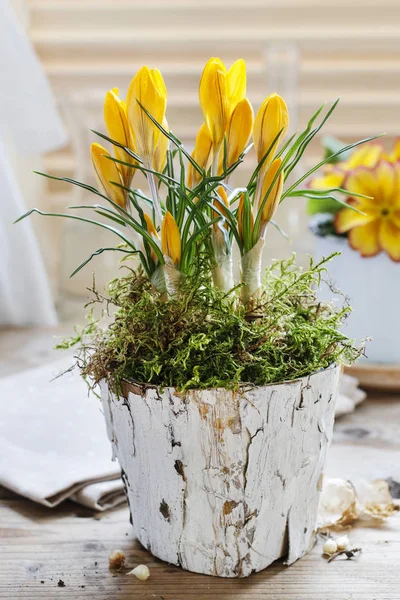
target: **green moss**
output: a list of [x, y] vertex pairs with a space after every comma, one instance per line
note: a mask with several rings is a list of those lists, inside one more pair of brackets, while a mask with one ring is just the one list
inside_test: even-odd
[[266, 271], [263, 294], [250, 316], [238, 302], [236, 293], [226, 296], [219, 292], [199, 273], [187, 278], [179, 297], [163, 302], [152, 290], [147, 278], [140, 272], [112, 281], [109, 286], [107, 299], [96, 294], [95, 300], [116, 306], [113, 323], [105, 331], [92, 321], [79, 338], [78, 362], [84, 375], [95, 383], [105, 377], [117, 387], [123, 379], [163, 386], [174, 386], [181, 390], [192, 388], [235, 387], [242, 383], [260, 385], [292, 379], [309, 374], [336, 362], [353, 362], [361, 352], [339, 329], [350, 309], [320, 302], [317, 296], [317, 289], [325, 270], [326, 259], [304, 271], [297, 269], [294, 258], [277, 262]]

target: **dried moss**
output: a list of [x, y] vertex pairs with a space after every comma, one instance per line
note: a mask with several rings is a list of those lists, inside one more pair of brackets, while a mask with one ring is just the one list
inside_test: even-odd
[[361, 352], [339, 329], [350, 310], [347, 306], [339, 308], [332, 303], [324, 304], [318, 300], [317, 291], [325, 271], [326, 259], [304, 271], [297, 268], [293, 259], [276, 262], [265, 274], [264, 291], [255, 310], [258, 318], [250, 317], [238, 303], [236, 294], [225, 296], [211, 286], [210, 282], [202, 278], [201, 271], [186, 280], [179, 297], [163, 303], [152, 290], [147, 278], [139, 272], [111, 281], [105, 298], [95, 292], [94, 301], [114, 305], [116, 310], [112, 324], [104, 331], [98, 323], [91, 323], [73, 343], [79, 342], [78, 361], [84, 375], [96, 383], [105, 377], [117, 388], [123, 379], [162, 386], [174, 386], [181, 390], [192, 388], [235, 387], [242, 383], [260, 385], [298, 378], [335, 363], [353, 362]]

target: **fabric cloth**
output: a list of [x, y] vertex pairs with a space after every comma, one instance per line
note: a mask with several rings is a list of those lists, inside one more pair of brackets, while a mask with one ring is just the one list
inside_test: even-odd
[[[68, 140], [50, 88], [39, 61], [29, 41], [8, 0], [0, 0], [0, 88], [2, 92], [0, 96], [0, 178], [1, 182], [0, 205], [0, 325], [54, 325], [57, 320], [45, 268], [31, 224], [28, 220], [17, 225], [12, 225], [34, 202], [31, 196], [35, 192], [23, 191], [30, 194], [29, 198], [23, 196], [11, 157], [15, 154], [17, 163], [20, 156], [39, 156], [43, 153], [63, 146]], [[35, 164], [40, 165], [39, 159]]]
[[65, 359], [44, 367], [32, 369], [0, 379], [0, 484], [34, 501], [49, 507], [54, 507], [67, 498], [97, 510], [105, 510], [125, 501], [125, 497], [118, 464], [111, 461], [111, 448], [107, 437], [100, 401], [93, 393], [89, 394], [87, 386], [76, 369], [54, 379], [58, 375], [70, 367], [71, 359]]

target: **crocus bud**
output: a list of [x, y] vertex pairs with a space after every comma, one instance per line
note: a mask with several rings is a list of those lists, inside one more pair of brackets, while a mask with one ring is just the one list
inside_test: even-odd
[[146, 66], [142, 66], [132, 80], [127, 93], [127, 114], [130, 130], [134, 132], [137, 146], [138, 152], [143, 161], [147, 165], [152, 165], [153, 155], [160, 136], [160, 131], [140, 106], [140, 103], [158, 123], [162, 125], [165, 115], [167, 100], [167, 90], [161, 73], [156, 69], [150, 69]]
[[[130, 132], [126, 112], [126, 104], [118, 97], [118, 88], [114, 88], [106, 93], [104, 105], [104, 119], [108, 135], [111, 139], [128, 148], [136, 153], [136, 147], [133, 136]], [[133, 168], [119, 164], [119, 168], [123, 178], [124, 184], [129, 187], [133, 176], [135, 172]], [[114, 146], [114, 152], [117, 159], [131, 164], [135, 164], [135, 160], [126, 153], [123, 149], [118, 146]]]
[[[235, 163], [248, 144], [253, 128], [254, 116], [252, 107], [247, 98], [243, 98], [236, 106], [231, 115], [228, 127], [227, 136], [227, 154], [226, 165], [228, 167]], [[223, 166], [223, 161], [221, 166]]]
[[181, 242], [179, 229], [175, 220], [171, 213], [167, 211], [164, 217], [161, 229], [161, 241], [162, 251], [164, 255], [170, 258], [175, 265], [179, 264], [181, 257]]
[[239, 59], [231, 66], [227, 73], [227, 90], [230, 112], [234, 110], [238, 103], [246, 97], [246, 64], [243, 59]]
[[[287, 107], [285, 102], [278, 94], [272, 94], [265, 99], [258, 112], [255, 119], [253, 133], [254, 142], [258, 163], [262, 160], [269, 150], [268, 156], [264, 164], [264, 168], [273, 160], [279, 141], [285, 136], [289, 122], [289, 116]], [[274, 144], [273, 142], [280, 132], [280, 134], [278, 138]]]
[[[162, 173], [165, 167], [167, 158], [167, 152], [169, 145], [169, 139], [161, 131], [160, 134], [157, 145], [154, 152], [153, 159], [153, 168], [157, 173]], [[165, 130], [168, 131], [168, 123], [165, 117], [164, 118], [162, 125]]]
[[[211, 161], [212, 141], [209, 129], [205, 123], [203, 123], [198, 132], [196, 139], [195, 147], [192, 156], [197, 163], [202, 169], [206, 170], [209, 168]], [[201, 179], [200, 173], [195, 169], [190, 162], [188, 165], [188, 173], [187, 184], [189, 188], [193, 188], [197, 186]]]
[[284, 172], [281, 170], [273, 186], [272, 183], [282, 163], [282, 158], [276, 158], [265, 173], [260, 199], [260, 207], [263, 202], [266, 194], [268, 193], [268, 195], [263, 208], [261, 222], [261, 228], [262, 234], [268, 223], [272, 218], [279, 204], [281, 198], [284, 180]]
[[121, 174], [115, 162], [111, 159], [111, 155], [109, 153], [104, 147], [97, 143], [93, 143], [91, 146], [91, 156], [94, 169], [98, 180], [106, 195], [113, 201], [121, 207], [125, 209], [126, 201], [126, 196], [124, 190], [110, 182], [121, 183]]
[[211, 58], [207, 63], [205, 67], [200, 81], [199, 92], [199, 98], [205, 121], [209, 129], [214, 149], [218, 150], [223, 140], [229, 115], [229, 108], [227, 90], [227, 74], [225, 64], [218, 58]]

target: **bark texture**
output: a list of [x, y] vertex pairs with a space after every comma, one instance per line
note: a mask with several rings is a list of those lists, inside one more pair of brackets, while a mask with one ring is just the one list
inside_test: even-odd
[[326, 454], [332, 435], [335, 402], [340, 367], [331, 368], [292, 382], [232, 392], [225, 389], [190, 391], [183, 396], [170, 387], [160, 391], [156, 388], [127, 384], [122, 397], [117, 397], [109, 391], [106, 383], [102, 383], [102, 398], [109, 437], [122, 469], [134, 527], [138, 539], [154, 556], [192, 571], [225, 577], [243, 577], [264, 568], [283, 555], [289, 565], [306, 553], [314, 543], [318, 503]]

